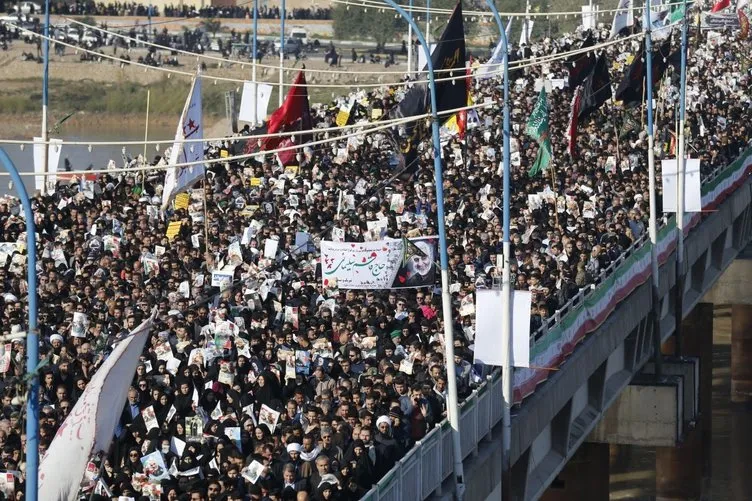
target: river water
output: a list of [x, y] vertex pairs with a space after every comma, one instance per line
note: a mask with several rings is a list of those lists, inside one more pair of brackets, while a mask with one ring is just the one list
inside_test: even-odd
[[[69, 160], [74, 170], [86, 169], [90, 166], [94, 169], [102, 169], [106, 167], [110, 159], [114, 160], [119, 168], [123, 166], [123, 145], [94, 146], [80, 145], [63, 146], [58, 169], [62, 172], [65, 158]], [[65, 126], [62, 134], [54, 136], [67, 141], [97, 141], [101, 142], [112, 141], [144, 141], [144, 127], [85, 127], [73, 128]], [[33, 146], [25, 145], [23, 149], [16, 145], [1, 145], [7, 153], [20, 173], [33, 173]], [[148, 145], [146, 150], [148, 159], [153, 159], [155, 155], [160, 154], [168, 147], [175, 134], [174, 126], [156, 126], [150, 125], [149, 134], [149, 139], [162, 141], [159, 145]], [[143, 144], [126, 146], [126, 152], [129, 156], [134, 157], [144, 152]], [[8, 177], [0, 177], [0, 194], [5, 194], [14, 191], [9, 189]], [[31, 195], [34, 191], [34, 177], [28, 176], [23, 176], [25, 186]]]
[[[713, 375], [711, 470], [710, 486], [703, 494], [703, 500], [722, 501], [752, 501], [752, 405], [730, 404], [731, 308], [717, 305], [715, 309], [714, 323]], [[631, 447], [629, 453], [612, 465], [610, 480], [610, 500], [651, 501], [655, 498], [655, 451], [651, 448]]]

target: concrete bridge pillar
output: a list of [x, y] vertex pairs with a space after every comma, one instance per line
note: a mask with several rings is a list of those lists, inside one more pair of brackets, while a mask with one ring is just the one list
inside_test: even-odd
[[586, 442], [580, 447], [542, 497], [540, 501], [569, 501], [573, 500], [590, 501], [609, 501], [610, 459], [609, 444], [593, 443]]
[[[694, 429], [690, 430], [681, 444], [674, 447], [656, 447], [656, 501], [680, 501], [701, 500], [703, 492], [707, 492], [709, 485], [711, 462], [712, 414], [712, 365], [713, 343], [713, 321], [714, 309], [712, 303], [698, 303], [684, 321], [683, 326], [682, 351], [679, 355], [696, 357], [700, 358], [699, 404], [699, 420]], [[675, 340], [673, 336], [662, 347], [663, 354], [675, 354]]]
[[752, 305], [746, 304], [732, 304], [732, 313], [731, 354], [731, 401], [735, 403], [745, 403], [752, 402]]

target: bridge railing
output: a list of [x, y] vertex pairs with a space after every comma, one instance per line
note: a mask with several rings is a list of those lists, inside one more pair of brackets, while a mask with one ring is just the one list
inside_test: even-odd
[[[540, 367], [555, 367], [563, 358], [557, 359], [554, 365], [544, 365], [534, 360], [535, 353], [550, 347], [553, 337], [558, 336], [565, 330], [574, 331], [582, 336], [596, 329], [607, 317], [614, 305], [624, 299], [641, 283], [650, 278], [650, 243], [646, 232], [600, 273], [594, 285], [584, 288], [543, 324], [531, 339], [531, 362]], [[453, 467], [453, 444], [449, 422], [445, 419], [412, 448], [404, 458], [377, 484], [363, 497], [365, 501], [400, 500], [422, 500], [434, 493], [451, 474]], [[474, 452], [479, 444], [501, 420], [503, 400], [500, 372], [498, 368], [460, 405], [460, 428], [463, 459]], [[702, 208], [713, 208], [746, 179], [752, 170], [752, 147], [724, 169], [717, 170], [704, 180], [702, 188]], [[674, 220], [663, 217], [658, 235], [657, 250], [660, 262], [664, 262], [675, 245], [676, 227]], [[545, 379], [532, 378], [532, 390], [524, 394], [523, 382], [517, 376], [548, 372], [531, 369], [517, 368], [515, 372], [515, 403], [534, 391], [536, 385]], [[568, 342], [555, 345], [555, 349], [561, 350], [556, 356], [565, 358], [579, 339], [572, 337]], [[699, 214], [687, 215], [688, 230], [699, 222]]]

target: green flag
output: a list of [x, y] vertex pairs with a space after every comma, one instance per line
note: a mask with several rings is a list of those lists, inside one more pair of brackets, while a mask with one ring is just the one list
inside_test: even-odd
[[536, 140], [539, 145], [538, 153], [534, 163], [528, 172], [529, 177], [533, 177], [543, 170], [546, 170], [552, 158], [552, 149], [549, 134], [549, 109], [546, 92], [545, 86], [541, 88], [540, 94], [532, 113], [528, 120], [526, 128], [526, 133]]

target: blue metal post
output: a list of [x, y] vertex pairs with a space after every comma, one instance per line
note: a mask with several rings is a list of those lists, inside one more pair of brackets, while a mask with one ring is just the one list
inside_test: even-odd
[[657, 252], [657, 209], [654, 149], [653, 100], [652, 55], [652, 34], [651, 7], [650, 0], [646, 0], [644, 18], [646, 72], [647, 120], [648, 152], [649, 187], [649, 222], [648, 229], [651, 246], [651, 265], [652, 287], [653, 345], [656, 377], [660, 377], [662, 373], [661, 337], [658, 311], [659, 299], [659, 270]]
[[24, 184], [16, 168], [4, 150], [0, 148], [0, 160], [5, 170], [9, 173], [20, 198], [26, 222], [27, 264], [28, 298], [29, 317], [26, 341], [27, 359], [27, 375], [30, 375], [27, 403], [26, 441], [26, 474], [25, 497], [26, 501], [37, 501], [38, 489], [38, 457], [39, 381], [36, 371], [38, 363], [37, 299], [36, 256], [36, 231], [33, 213], [30, 200]]
[[151, 41], [153, 40], [152, 33], [152, 8], [153, 10], [152, 4], [149, 4], [147, 14], [148, 12], [148, 32], [147, 41]]
[[278, 98], [279, 106], [282, 106], [284, 97], [283, 86], [283, 73], [284, 75], [283, 67], [285, 40], [285, 23], [286, 11], [285, 0], [281, 0], [281, 7], [280, 18], [281, 24], [279, 64], [279, 94]]
[[455, 485], [456, 490], [455, 497], [459, 500], [463, 499], [465, 490], [459, 424], [459, 411], [457, 397], [457, 390], [456, 369], [454, 361], [454, 348], [453, 319], [449, 286], [448, 262], [445, 221], [442, 166], [439, 123], [435, 78], [430, 48], [417, 25], [410, 15], [393, 0], [384, 0], [392, 7], [410, 24], [424, 52], [427, 62], [427, 71], [432, 120], [432, 132], [434, 163], [434, 173], [436, 189], [437, 207], [437, 219], [439, 238], [441, 274], [442, 309], [444, 329], [445, 354], [447, 373], [447, 412], [450, 425], [452, 429]]
[[677, 210], [676, 215], [677, 237], [677, 249], [676, 272], [677, 279], [675, 345], [676, 354], [681, 354], [682, 343], [683, 298], [685, 281], [684, 256], [685, 171], [686, 164], [685, 151], [685, 138], [684, 134], [686, 105], [686, 77], [688, 21], [687, 10], [687, 1], [683, 0], [684, 13], [682, 28], [680, 81], [680, 105], [679, 128], [677, 159]]
[[502, 368], [502, 385], [504, 401], [504, 406], [502, 420], [503, 427], [502, 442], [502, 499], [506, 501], [511, 500], [511, 464], [510, 460], [511, 438], [511, 410], [513, 399], [513, 368], [511, 362], [512, 345], [511, 340], [511, 304], [510, 257], [511, 253], [510, 232], [510, 119], [509, 103], [508, 43], [506, 30], [493, 0], [486, 0], [498, 26], [502, 42], [503, 66], [503, 148], [502, 155], [503, 175], [502, 200], [503, 234], [502, 240], [503, 254], [502, 277], [502, 344], [507, 347], [504, 356]]
[[[49, 66], [49, 46], [50, 24], [50, 0], [45, 0], [44, 40], [42, 40], [43, 54], [43, 72], [42, 107], [42, 139], [46, 144], [48, 140], [48, 127], [47, 123], [48, 109]], [[43, 171], [46, 175], [48, 163], [48, 148], [45, 146], [43, 157]], [[42, 194], [45, 194], [46, 184], [46, 177], [42, 187]]]

